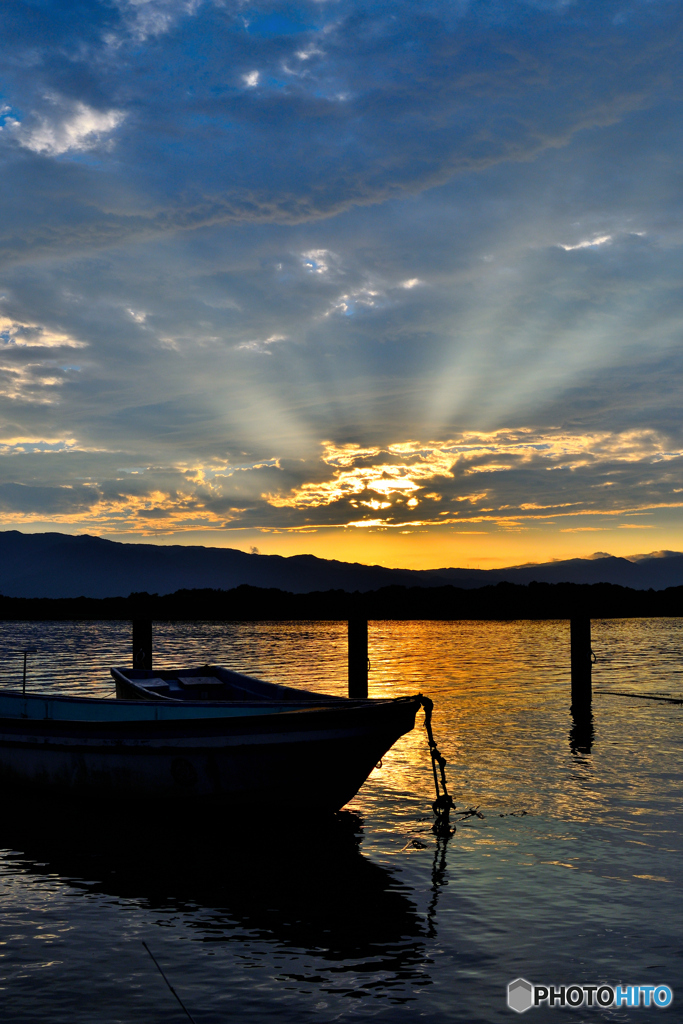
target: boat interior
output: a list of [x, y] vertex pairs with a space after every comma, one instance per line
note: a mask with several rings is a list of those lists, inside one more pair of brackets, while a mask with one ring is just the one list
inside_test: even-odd
[[217, 666], [206, 665], [199, 668], [177, 669], [168, 671], [116, 669], [111, 670], [116, 683], [117, 696], [129, 699], [141, 699], [187, 701], [250, 701], [259, 700], [281, 702], [286, 701], [329, 702], [343, 699], [324, 694], [318, 694], [278, 684], [270, 683]]

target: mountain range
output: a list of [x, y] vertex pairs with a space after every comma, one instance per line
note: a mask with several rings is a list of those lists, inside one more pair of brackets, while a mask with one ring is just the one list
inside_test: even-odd
[[600, 553], [590, 557], [488, 570], [452, 568], [432, 570], [409, 570], [324, 559], [311, 555], [279, 556], [246, 553], [238, 549], [191, 546], [123, 543], [87, 535], [74, 536], [56, 533], [24, 534], [17, 531], [0, 532], [0, 594], [10, 597], [115, 597], [137, 592], [168, 594], [181, 589], [207, 588], [230, 589], [242, 584], [301, 593], [334, 589], [365, 592], [392, 585], [428, 587], [448, 585], [469, 589], [506, 581], [521, 584], [533, 582], [613, 583], [637, 589], [662, 589], [683, 584], [683, 552], [660, 552], [626, 558]]

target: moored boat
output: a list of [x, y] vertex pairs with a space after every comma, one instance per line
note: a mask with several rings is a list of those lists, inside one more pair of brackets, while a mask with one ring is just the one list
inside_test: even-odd
[[[268, 683], [222, 670], [234, 691], [230, 700], [171, 698], [162, 693], [142, 699], [107, 699], [0, 691], [0, 785], [5, 792], [23, 789], [100, 800], [163, 802], [187, 807], [199, 803], [275, 811], [294, 806], [309, 813], [337, 811], [354, 796], [379, 760], [401, 735], [413, 729], [421, 696], [357, 700], [327, 696]], [[119, 687], [119, 677], [132, 683], [140, 673], [112, 669]], [[173, 678], [199, 679], [205, 670], [181, 670]], [[147, 682], [162, 678], [168, 673], [147, 673]]]

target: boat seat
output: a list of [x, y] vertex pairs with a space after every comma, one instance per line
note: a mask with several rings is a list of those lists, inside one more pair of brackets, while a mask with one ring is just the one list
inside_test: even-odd
[[199, 688], [203, 689], [217, 687], [221, 688], [225, 685], [223, 681], [214, 676], [179, 676], [178, 679], [182, 686], [188, 688]]
[[168, 681], [157, 677], [149, 679], [135, 680], [147, 689], [163, 689], [168, 688]]

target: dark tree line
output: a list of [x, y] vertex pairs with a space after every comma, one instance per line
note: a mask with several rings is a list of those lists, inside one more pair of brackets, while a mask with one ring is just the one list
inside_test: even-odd
[[129, 596], [100, 599], [82, 597], [62, 599], [0, 597], [0, 620], [28, 620], [129, 619], [141, 617], [163, 620], [340, 620], [356, 617], [371, 619], [559, 619], [581, 614], [597, 618], [678, 616], [683, 614], [683, 587], [643, 591], [606, 583], [593, 585], [532, 583], [528, 585], [500, 583], [476, 589], [466, 589], [450, 586], [428, 588], [392, 586], [365, 593], [336, 590], [298, 594], [244, 585], [230, 590], [199, 589], [178, 591], [168, 595], [134, 593]]

